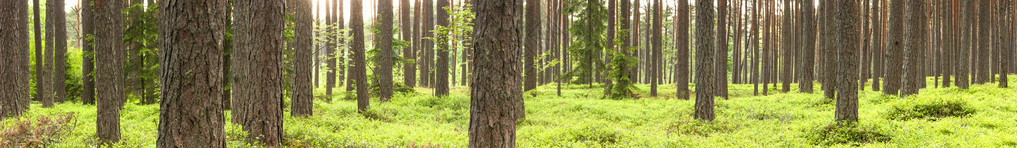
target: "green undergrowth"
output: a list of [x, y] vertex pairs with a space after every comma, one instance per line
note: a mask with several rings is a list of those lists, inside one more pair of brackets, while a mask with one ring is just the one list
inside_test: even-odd
[[[924, 88], [919, 95], [904, 98], [873, 91], [867, 86], [859, 95], [859, 124], [850, 127], [830, 126], [834, 117], [835, 101], [824, 98], [818, 84], [813, 94], [798, 93], [797, 85], [792, 85], [791, 93], [781, 93], [778, 87], [769, 87], [768, 96], [753, 96], [753, 84], [730, 84], [730, 99], [718, 98], [715, 102], [716, 120], [710, 122], [696, 121], [691, 117], [695, 98], [688, 100], [675, 100], [675, 88], [672, 84], [661, 85], [658, 96], [651, 97], [648, 85], [635, 85], [633, 98], [619, 99], [605, 99], [601, 85], [563, 85], [562, 96], [558, 96], [554, 83], [526, 92], [525, 99], [527, 118], [518, 122], [516, 140], [518, 147], [852, 147], [1017, 147], [1017, 88], [997, 88], [995, 83], [974, 85], [968, 90], [953, 88]], [[284, 144], [290, 147], [466, 147], [468, 139], [470, 101], [467, 87], [453, 87], [448, 97], [434, 97], [430, 88], [414, 88], [415, 93], [398, 93], [389, 102], [378, 102], [377, 98], [372, 100], [370, 109], [363, 114], [356, 113], [356, 101], [334, 96], [330, 103], [321, 98], [315, 100], [313, 116], [302, 118], [289, 117], [287, 106], [284, 122]], [[95, 144], [95, 106], [64, 103], [51, 108], [43, 108], [38, 104], [33, 104], [32, 109], [20, 118], [0, 122], [0, 131], [17, 130], [23, 121], [39, 122], [41, 118], [55, 119], [63, 115], [74, 114], [67, 127], [59, 124], [64, 131], [46, 137], [39, 143], [49, 147], [89, 147]], [[159, 106], [128, 103], [121, 112], [122, 139], [118, 147], [153, 147], [157, 137]], [[250, 143], [243, 142], [244, 133], [238, 125], [226, 125], [227, 144], [231, 147], [250, 147]], [[323, 97], [323, 88], [314, 92]]]

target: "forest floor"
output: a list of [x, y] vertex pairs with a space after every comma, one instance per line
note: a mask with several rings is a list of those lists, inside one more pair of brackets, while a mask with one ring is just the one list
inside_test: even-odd
[[[545, 85], [525, 94], [526, 118], [518, 123], [516, 146], [523, 147], [813, 147], [820, 146], [847, 147], [851, 146], [872, 147], [1017, 147], [1017, 100], [1017, 88], [997, 88], [995, 83], [974, 85], [968, 90], [953, 88], [934, 88], [930, 77], [929, 88], [922, 89], [919, 95], [901, 98], [872, 91], [868, 85], [860, 94], [859, 107], [860, 121], [858, 125], [847, 128], [834, 128], [834, 100], [825, 99], [817, 86], [814, 94], [797, 93], [797, 85], [792, 86], [794, 93], [776, 93], [778, 87], [770, 87], [769, 96], [752, 96], [753, 84], [730, 84], [731, 99], [716, 99], [716, 120], [711, 123], [696, 122], [692, 118], [694, 100], [674, 100], [674, 85], [661, 85], [660, 97], [648, 97], [649, 85], [637, 85], [639, 98], [615, 100], [602, 99], [602, 88], [597, 85], [565, 85], [560, 97], [556, 95], [555, 85]], [[331, 103], [315, 100], [315, 115], [307, 118], [292, 118], [287, 107], [284, 127], [285, 144], [291, 147], [465, 147], [468, 141], [469, 99], [467, 87], [454, 87], [449, 97], [433, 97], [430, 89], [416, 88], [417, 93], [398, 94], [389, 102], [382, 103], [372, 100], [370, 110], [364, 115], [356, 114], [356, 101], [337, 99]], [[59, 104], [52, 108], [43, 108], [35, 101], [29, 112], [18, 120], [5, 120], [0, 125], [0, 144], [19, 141], [58, 147], [88, 147], [95, 144], [95, 106], [72, 103]], [[138, 105], [127, 103], [121, 113], [122, 147], [155, 147], [160, 105]], [[227, 125], [226, 133], [229, 147], [246, 147], [242, 141], [244, 134], [237, 125]], [[1017, 84], [1017, 77], [1010, 75], [1010, 84]]]

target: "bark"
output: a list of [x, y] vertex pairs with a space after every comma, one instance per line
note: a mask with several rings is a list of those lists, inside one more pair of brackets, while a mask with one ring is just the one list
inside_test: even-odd
[[852, 123], [858, 122], [858, 76], [858, 54], [856, 51], [859, 45], [859, 36], [857, 34], [857, 3], [850, 1], [838, 1], [833, 8], [838, 11], [836, 19], [836, 25], [839, 32], [837, 36], [839, 41], [837, 53], [838, 57], [837, 64], [839, 64], [837, 72], [838, 72], [836, 107], [835, 116], [836, 121]]
[[381, 30], [379, 36], [378, 44], [381, 51], [379, 55], [380, 61], [378, 64], [381, 68], [378, 69], [377, 74], [380, 79], [380, 84], [376, 84], [380, 87], [380, 102], [386, 102], [391, 98], [393, 94], [393, 54], [393, 22], [394, 16], [392, 2], [391, 0], [380, 0], [378, 3], [378, 9], [380, 12], [379, 21]]
[[1, 1], [0, 6], [0, 23], [7, 24], [16, 24], [14, 25], [4, 25], [0, 26], [0, 47], [6, 50], [0, 50], [0, 67], [0, 120], [10, 117], [19, 117], [27, 108], [27, 103], [29, 99], [28, 84], [29, 75], [25, 74], [29, 71], [27, 65], [23, 62], [28, 60], [28, 50], [27, 45], [28, 39], [27, 28], [27, 2], [23, 1]]
[[97, 63], [95, 76], [98, 83], [97, 85], [102, 87], [97, 88], [98, 102], [97, 106], [98, 110], [97, 130], [96, 134], [101, 144], [112, 144], [118, 142], [120, 138], [120, 111], [124, 101], [124, 95], [123, 60], [125, 55], [122, 43], [123, 37], [122, 30], [122, 15], [121, 10], [123, 5], [123, 1], [117, 0], [95, 0], [94, 3], [96, 15], [96, 29], [103, 30], [95, 33], [96, 57]]
[[926, 34], [926, 30], [928, 30], [924, 8], [925, 6], [924, 0], [908, 0], [907, 14], [907, 18], [904, 22], [908, 24], [906, 32], [904, 32], [907, 36], [907, 40], [905, 41], [906, 51], [904, 67], [905, 69], [903, 85], [901, 92], [901, 97], [903, 97], [918, 94], [920, 87], [921, 89], [920, 82], [925, 80], [925, 73], [919, 68], [921, 67], [920, 62], [923, 50], [927, 50], [928, 47]]
[[82, 57], [82, 90], [81, 99], [84, 104], [95, 104], [95, 83], [94, 76], [92, 73], [95, 67], [93, 62], [94, 58], [94, 46], [92, 46], [93, 40], [88, 40], [87, 36], [92, 35], [94, 31], [93, 22], [94, 22], [93, 15], [94, 15], [93, 6], [91, 6], [92, 0], [81, 0], [80, 2], [81, 9], [79, 10], [81, 17], [81, 26], [83, 39], [81, 39]]
[[[52, 93], [52, 86], [50, 82], [52, 79], [49, 68], [44, 68], [51, 63], [52, 59], [45, 55], [43, 49], [42, 36], [43, 34], [40, 19], [42, 15], [40, 15], [41, 8], [38, 0], [33, 0], [33, 11], [34, 21], [33, 25], [35, 33], [34, 32], [35, 54], [36, 52], [35, 60], [37, 64], [35, 65], [36, 77], [36, 94], [34, 100], [39, 100], [44, 108], [50, 108], [53, 106]], [[52, 30], [50, 26], [52, 23], [46, 24], [47, 30], [45, 34], [49, 35]], [[51, 14], [51, 11], [57, 9], [47, 9], [47, 14]], [[45, 39], [48, 46], [52, 40]], [[53, 4], [49, 4], [48, 7]], [[48, 18], [47, 21], [51, 21]], [[52, 49], [52, 46], [48, 47]], [[45, 51], [51, 51], [50, 49]]]
[[[46, 33], [45, 39], [44, 52], [40, 53], [45, 60], [42, 62], [45, 68], [43, 71], [46, 77], [41, 81], [42, 85], [48, 85], [44, 88], [46, 89], [45, 94], [41, 94], [47, 100], [38, 100], [43, 102], [43, 106], [53, 106], [55, 95], [54, 91], [55, 87], [53, 80], [54, 76], [54, 60], [53, 60], [55, 48], [55, 30], [55, 17], [47, 17], [45, 22], [52, 22], [44, 24], [46, 28], [45, 35]], [[48, 16], [52, 16], [56, 14], [53, 4], [55, 3], [47, 3], [46, 7], [48, 8], [46, 12]]]
[[[753, 25], [752, 26], [751, 49], [753, 53], [751, 64], [751, 76], [750, 78], [753, 84], [753, 96], [759, 95], [759, 91], [760, 73], [759, 71], [760, 67], [760, 50], [761, 52], [760, 43], [760, 33], [759, 29], [763, 22], [761, 17], [760, 12], [764, 6], [760, 0], [754, 0], [754, 8], [752, 16]], [[687, 16], [687, 10], [683, 10], [679, 13], [685, 13], [685, 16]], [[682, 25], [687, 26], [687, 21], [683, 21]]]
[[[334, 88], [336, 87], [336, 76], [338, 72], [336, 68], [337, 64], [337, 59], [339, 56], [335, 50], [337, 47], [337, 39], [331, 36], [338, 36], [337, 31], [335, 31], [341, 28], [333, 28], [327, 30], [329, 37], [326, 37], [325, 53], [326, 59], [326, 83], [325, 96], [331, 96]], [[325, 6], [326, 12], [326, 25], [334, 25], [338, 27], [337, 19], [337, 5], [338, 5], [336, 0], [327, 0]], [[330, 102], [332, 97], [325, 97], [326, 102]], [[332, 3], [332, 7], [329, 7], [328, 3]]]
[[838, 36], [838, 32], [835, 31], [836, 26], [835, 9], [835, 4], [830, 1], [821, 1], [823, 12], [824, 21], [823, 28], [824, 37], [822, 41], [823, 48], [824, 64], [825, 64], [824, 68], [825, 79], [822, 84], [824, 91], [824, 96], [829, 99], [835, 99], [837, 90], [836, 88], [838, 83], [837, 76], [837, 71], [839, 64], [837, 64], [837, 44], [834, 43], [839, 41], [835, 41]]
[[421, 32], [422, 36], [421, 41], [423, 48], [422, 52], [423, 56], [416, 62], [421, 63], [420, 72], [420, 82], [422, 86], [429, 87], [433, 86], [431, 82], [432, 75], [431, 74], [432, 69], [431, 68], [434, 62], [433, 57], [434, 47], [434, 41], [426, 38], [430, 38], [434, 37], [433, 28], [434, 30], [434, 21], [433, 16], [435, 11], [433, 1], [429, 0], [423, 0], [423, 18]]
[[[400, 6], [399, 10], [400, 16], [401, 39], [411, 43], [411, 45], [403, 49], [402, 50], [402, 58], [407, 59], [415, 59], [415, 49], [418, 47], [414, 45], [417, 43], [414, 39], [413, 41], [414, 36], [415, 28], [411, 27], [411, 24], [416, 24], [417, 21], [410, 22], [414, 18], [410, 16], [411, 10], [410, 8], [411, 4], [409, 0], [400, 0]], [[403, 64], [403, 81], [404, 85], [411, 87], [411, 88], [415, 86], [416, 72], [416, 67], [412, 65], [407, 64]]]
[[989, 53], [991, 48], [990, 46], [991, 36], [990, 32], [992, 27], [991, 16], [991, 12], [988, 10], [991, 10], [990, 2], [986, 1], [979, 1], [980, 7], [976, 10], [979, 10], [978, 33], [978, 40], [976, 40], [978, 44], [978, 48], [973, 49], [973, 51], [977, 51], [978, 54], [976, 60], [978, 62], [977, 67], [976, 74], [977, 76], [975, 80], [976, 84], [981, 84], [988, 83], [992, 76], [990, 72], [991, 68], [990, 63], [991, 58]]
[[961, 20], [956, 21], [962, 24], [962, 27], [957, 31], [961, 33], [962, 39], [960, 42], [960, 47], [957, 51], [959, 59], [958, 65], [958, 69], [956, 69], [957, 76], [956, 79], [956, 84], [959, 88], [964, 89], [968, 89], [969, 85], [970, 85], [969, 80], [970, 60], [970, 49], [972, 45], [972, 38], [973, 33], [971, 33], [970, 28], [972, 28], [972, 23], [974, 20], [972, 16], [973, 12], [973, 7], [974, 3], [971, 1], [961, 1], [961, 7], [958, 8], [963, 12]]
[[783, 17], [782, 23], [783, 25], [781, 37], [783, 39], [781, 45], [783, 47], [781, 50], [782, 65], [781, 78], [783, 84], [782, 87], [782, 92], [790, 92], [790, 83], [792, 83], [792, 74], [791, 76], [793, 66], [792, 59], [793, 46], [794, 42], [792, 38], [794, 35], [791, 28], [793, 28], [793, 21], [791, 7], [791, 0], [784, 0]]
[[313, 26], [312, 3], [308, 0], [296, 0], [296, 12], [294, 25], [295, 34], [293, 43], [295, 47], [294, 56], [294, 84], [291, 99], [292, 106], [291, 115], [299, 117], [313, 115], [314, 87], [312, 81], [313, 53], [312, 42], [313, 38], [312, 34]]
[[[282, 119], [283, 113], [282, 106], [283, 92], [282, 84], [283, 38], [282, 34], [284, 17], [282, 1], [253, 1], [241, 0], [235, 2], [235, 14], [236, 22], [234, 33], [235, 41], [242, 40], [239, 45], [245, 47], [234, 49], [234, 57], [246, 57], [244, 62], [234, 62], [234, 67], [243, 67], [243, 69], [233, 71], [241, 74], [234, 75], [235, 80], [234, 89], [241, 89], [245, 91], [234, 91], [234, 98], [244, 98], [240, 101], [234, 100], [234, 120], [240, 120], [240, 124], [248, 134], [248, 141], [256, 141], [263, 145], [272, 147], [281, 145], [283, 128]], [[240, 84], [235, 82], [244, 81]]]
[[537, 66], [534, 62], [539, 55], [538, 50], [540, 50], [539, 46], [539, 42], [540, 31], [538, 26], [541, 24], [540, 19], [540, 12], [538, 8], [540, 8], [540, 2], [537, 0], [526, 0], [526, 21], [525, 19], [526, 27], [526, 43], [524, 48], [526, 55], [524, 59], [525, 76], [524, 81], [524, 91], [528, 91], [536, 88], [537, 84]]
[[521, 100], [523, 91], [520, 83], [522, 78], [519, 63], [522, 52], [521, 39], [523, 28], [518, 25], [522, 19], [522, 2], [517, 0], [504, 0], [502, 1], [474, 1], [477, 14], [475, 21], [477, 25], [475, 29], [473, 49], [474, 54], [477, 58], [473, 62], [473, 69], [477, 73], [471, 76], [471, 95], [469, 137], [469, 147], [476, 148], [500, 147], [502, 148], [515, 147], [516, 127], [516, 108], [506, 104], [516, 105], [516, 100]]
[[905, 6], [903, 1], [892, 1], [890, 11], [891, 11], [889, 20], [890, 26], [888, 34], [889, 36], [887, 44], [888, 44], [886, 59], [885, 74], [886, 83], [884, 84], [883, 93], [889, 95], [897, 95], [902, 84], [903, 67], [904, 35], [904, 23], [904, 12]]
[[[452, 50], [448, 42], [442, 42], [438, 43], [437, 56], [435, 75], [435, 96], [447, 96], [449, 93], [449, 51]], [[450, 26], [449, 18], [449, 14], [443, 8], [450, 6], [448, 1], [443, 0], [439, 0], [437, 4], [437, 25], [444, 26]], [[439, 41], [447, 41], [451, 37], [447, 34], [436, 34], [436, 38], [439, 38]]]
[[[642, 0], [634, 0], [634, 5], [632, 5], [632, 11], [634, 15], [631, 17], [635, 20], [631, 23], [635, 26], [630, 30], [631, 46], [631, 52], [627, 54], [634, 57], [639, 58], [638, 52], [640, 48], [639, 43], [641, 21], [640, 12], [641, 7], [640, 2]], [[629, 71], [629, 77], [633, 80], [634, 84], [641, 82], [640, 76], [640, 66], [632, 66]], [[643, 63], [641, 60], [639, 63]]]
[[[605, 80], [604, 91], [605, 96], [608, 96], [613, 93], [611, 91], [613, 86], [612, 82], [613, 78], [611, 75], [612, 68], [610, 65], [612, 58], [612, 51], [617, 51], [614, 44], [614, 41], [616, 33], [615, 27], [615, 23], [618, 19], [616, 16], [616, 0], [608, 0], [608, 23], [607, 27], [608, 31], [607, 35], [606, 48], [604, 49], [606, 56], [604, 56], [605, 70], [604, 72], [608, 78]], [[654, 96], [655, 96], [656, 91], [654, 85], [651, 91]]]
[[[678, 99], [686, 100], [690, 99], [689, 81], [689, 47], [689, 23], [689, 16], [690, 7], [687, 0], [678, 0], [678, 18], [676, 19], [680, 25], [676, 28], [677, 32], [677, 41], [678, 47], [675, 55], [678, 59], [676, 70], [676, 95]], [[623, 18], [628, 15], [623, 13]]]
[[52, 2], [55, 7], [57, 11], [50, 17], [54, 17], [55, 22], [54, 26], [56, 29], [54, 30], [55, 42], [55, 51], [53, 62], [55, 67], [53, 75], [54, 77], [53, 83], [54, 87], [53, 88], [55, 92], [54, 101], [60, 103], [64, 102], [66, 97], [65, 80], [65, 61], [66, 57], [65, 54], [67, 51], [67, 46], [66, 19], [64, 9], [64, 0], [56, 0]]
[[654, 38], [652, 38], [652, 44], [651, 55], [649, 59], [652, 61], [652, 66], [648, 69], [650, 69], [650, 81], [651, 85], [650, 96], [657, 96], [657, 84], [661, 83], [660, 79], [663, 75], [660, 74], [663, 73], [661, 54], [662, 46], [662, 38], [663, 40], [662, 32], [663, 28], [662, 24], [663, 20], [662, 13], [662, 1], [658, 0], [654, 3], [654, 15], [653, 26], [652, 30]]
[[872, 23], [873, 29], [871, 44], [871, 52], [873, 60], [872, 67], [873, 65], [872, 74], [872, 83], [871, 87], [873, 91], [880, 91], [880, 79], [883, 75], [883, 61], [882, 63], [883, 56], [882, 56], [885, 52], [883, 44], [883, 33], [885, 29], [883, 27], [883, 19], [882, 15], [883, 9], [882, 5], [886, 5], [882, 2], [885, 0], [875, 0], [875, 2], [872, 6], [873, 12], [873, 19]]
[[715, 117], [713, 106], [714, 102], [714, 81], [717, 79], [713, 77], [716, 73], [714, 63], [714, 51], [716, 50], [713, 45], [715, 32], [712, 28], [714, 16], [713, 0], [697, 0], [696, 9], [696, 22], [703, 22], [701, 23], [696, 23], [696, 83], [696, 102], [694, 106], [694, 115], [695, 119], [700, 120], [712, 121]]
[[366, 70], [364, 32], [364, 25], [362, 4], [362, 0], [353, 0], [351, 3], [351, 17], [350, 21], [353, 40], [351, 47], [353, 60], [351, 64], [353, 65], [350, 71], [354, 74], [350, 74], [354, 77], [354, 82], [346, 82], [349, 83], [355, 83], [357, 103], [359, 113], [364, 113], [368, 108], [370, 95], [366, 77]]
[[224, 80], [222, 71], [223, 61], [222, 57], [224, 46], [225, 32], [226, 0], [216, 0], [199, 2], [194, 1], [161, 0], [159, 6], [160, 11], [159, 27], [160, 59], [162, 94], [157, 147], [226, 147], [224, 132], [225, 119], [223, 113], [222, 103], [219, 99], [223, 92], [222, 86]]
[[799, 88], [801, 92], [808, 93], [812, 93], [813, 89], [814, 59], [816, 43], [816, 28], [814, 16], [815, 16], [815, 8], [812, 0], [804, 0], [804, 7], [803, 13], [802, 28], [805, 30], [801, 33], [803, 37], [803, 42], [801, 62], [803, 63], [799, 69], [800, 70], [801, 80], [799, 83]]

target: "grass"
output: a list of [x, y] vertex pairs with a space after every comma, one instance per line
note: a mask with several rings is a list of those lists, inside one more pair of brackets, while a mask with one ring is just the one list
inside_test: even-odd
[[[731, 99], [716, 99], [717, 120], [713, 122], [694, 121], [691, 116], [694, 100], [674, 100], [674, 85], [661, 85], [659, 97], [648, 97], [648, 85], [637, 85], [640, 98], [616, 100], [602, 99], [602, 88], [596, 85], [563, 85], [562, 96], [556, 96], [555, 85], [545, 85], [527, 93], [537, 96], [525, 95], [527, 119], [519, 122], [516, 142], [519, 147], [854, 147], [1017, 147], [1017, 88], [1001, 89], [991, 84], [974, 85], [968, 90], [953, 88], [925, 88], [919, 95], [903, 98], [871, 91], [863, 91], [859, 94], [860, 120], [857, 126], [843, 128], [833, 127], [834, 101], [824, 99], [818, 88], [815, 94], [779, 93], [771, 86], [770, 96], [752, 96], [753, 85], [730, 84]], [[291, 147], [466, 147], [468, 139], [469, 99], [467, 87], [454, 87], [448, 97], [432, 97], [430, 89], [415, 88], [418, 93], [398, 94], [390, 102], [380, 103], [374, 99], [366, 115], [356, 114], [356, 102], [339, 98], [330, 103], [315, 100], [315, 115], [307, 118], [296, 118], [285, 116], [285, 144]], [[72, 119], [59, 126], [38, 126], [43, 128], [71, 126], [41, 143], [50, 147], [87, 147], [95, 144], [95, 106], [65, 103], [52, 108], [43, 108], [38, 104], [32, 104], [32, 109], [19, 119], [2, 121], [0, 132], [15, 131], [25, 122], [39, 123], [42, 117], [59, 119], [68, 114], [74, 114]], [[153, 147], [157, 137], [158, 105], [136, 105], [129, 103], [123, 108], [121, 117], [122, 139], [119, 147]], [[237, 125], [227, 125], [228, 146], [246, 147], [241, 140], [244, 134]], [[3, 137], [0, 143], [10, 142], [11, 137]]]

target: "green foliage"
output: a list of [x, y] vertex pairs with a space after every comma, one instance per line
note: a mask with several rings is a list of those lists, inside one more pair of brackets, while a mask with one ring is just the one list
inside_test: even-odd
[[[610, 98], [615, 99], [627, 98], [631, 96], [634, 88], [627, 72], [627, 68], [635, 66], [637, 58], [633, 56], [628, 56], [624, 53], [629, 53], [632, 49], [628, 48], [624, 48], [625, 46], [620, 47], [621, 52], [617, 52], [613, 50], [607, 50], [607, 52], [613, 53], [610, 65], [611, 69], [609, 76], [612, 82], [613, 80], [612, 86], [608, 86], [611, 90]], [[612, 40], [618, 45], [622, 45], [621, 43], [621, 39], [627, 37], [628, 30], [620, 30], [616, 38]]]
[[564, 74], [566, 79], [573, 80], [572, 83], [581, 84], [586, 84], [593, 83], [593, 80], [588, 78], [598, 71], [593, 70], [605, 68], [605, 63], [602, 59], [601, 53], [606, 50], [607, 12], [603, 0], [567, 0], [565, 2], [567, 7], [562, 11], [566, 15], [576, 16], [579, 20], [574, 20], [568, 31], [574, 39], [568, 49], [567, 49], [572, 58], [571, 60], [577, 62], [573, 70]]
[[955, 98], [927, 97], [924, 96], [920, 97], [912, 97], [904, 98], [908, 100], [895, 102], [894, 106], [886, 114], [887, 118], [899, 120], [920, 119], [931, 119], [951, 117], [964, 117], [976, 113], [976, 110], [963, 100]]
[[739, 128], [739, 125], [731, 123], [725, 122], [711, 122], [695, 120], [687, 120], [683, 121], [675, 122], [668, 126], [667, 131], [669, 133], [674, 133], [683, 135], [687, 135], [708, 136], [713, 133], [724, 133], [733, 131]]
[[[126, 18], [124, 26], [124, 37], [123, 42], [129, 50], [136, 50], [137, 52], [128, 52], [138, 55], [128, 55], [125, 58], [124, 74], [128, 81], [129, 92], [138, 92], [136, 93], [128, 93], [133, 95], [128, 97], [128, 100], [140, 100], [144, 102], [141, 98], [148, 98], [154, 100], [159, 97], [160, 91], [158, 91], [161, 86], [159, 78], [160, 77], [158, 32], [158, 5], [156, 4], [146, 6], [141, 4], [135, 4], [121, 11]], [[147, 91], [146, 88], [150, 89], [155, 91]], [[140, 84], [136, 81], [143, 81]], [[150, 104], [155, 102], [146, 102]]]
[[866, 125], [848, 124], [844, 125], [840, 124], [831, 124], [826, 126], [813, 128], [808, 131], [805, 136], [812, 144], [823, 145], [846, 144], [854, 146], [859, 146], [862, 144], [876, 142], [885, 142], [891, 140], [891, 137], [882, 133], [878, 128], [873, 125]]

